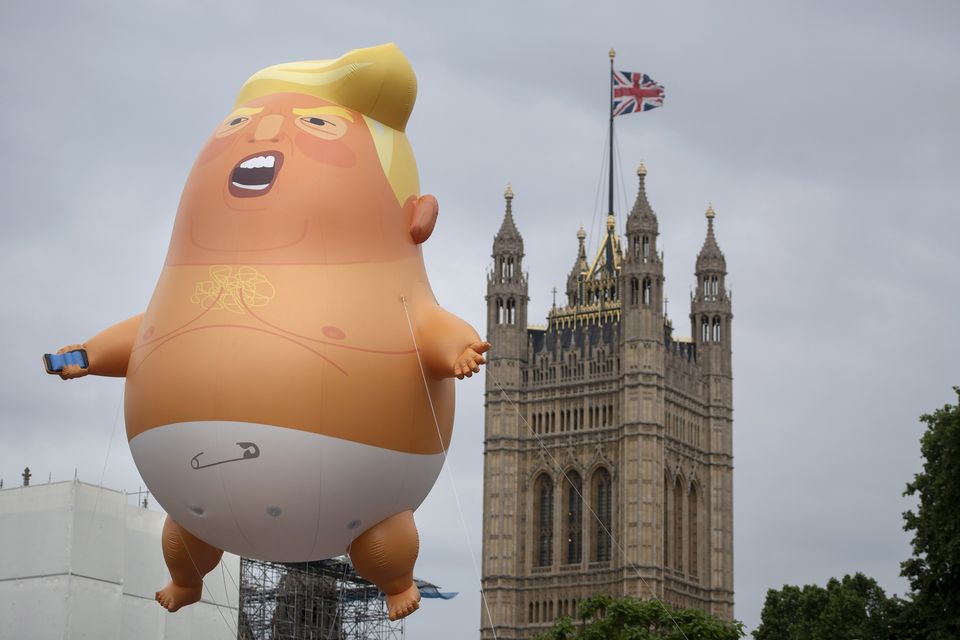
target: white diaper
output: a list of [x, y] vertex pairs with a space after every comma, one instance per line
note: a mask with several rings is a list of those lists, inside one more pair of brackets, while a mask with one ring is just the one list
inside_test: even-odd
[[333, 557], [344, 552], [351, 541], [373, 525], [396, 513], [417, 508], [431, 489], [442, 467], [443, 454], [414, 454], [390, 450], [295, 429], [243, 422], [204, 421], [179, 423], [148, 429], [129, 442], [138, 470], [157, 501], [177, 523], [215, 547], [247, 557], [282, 562], [297, 562]]

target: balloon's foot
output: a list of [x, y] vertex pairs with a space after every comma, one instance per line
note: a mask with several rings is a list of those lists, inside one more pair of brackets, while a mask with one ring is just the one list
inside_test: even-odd
[[419, 602], [421, 598], [419, 591], [414, 583], [411, 583], [410, 587], [400, 593], [392, 595], [387, 595], [387, 604], [389, 619], [393, 621], [401, 619], [411, 614], [419, 608]]
[[158, 603], [170, 612], [175, 612], [180, 608], [197, 602], [201, 599], [202, 593], [202, 584], [194, 587], [185, 587], [179, 586], [171, 581], [164, 588], [157, 592], [155, 597]]

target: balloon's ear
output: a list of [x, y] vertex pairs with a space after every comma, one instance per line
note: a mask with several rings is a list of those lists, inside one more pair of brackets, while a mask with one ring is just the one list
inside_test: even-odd
[[436, 223], [439, 211], [439, 206], [436, 198], [432, 195], [423, 195], [416, 200], [413, 204], [413, 212], [410, 230], [410, 236], [416, 244], [420, 244], [426, 241], [431, 235]]

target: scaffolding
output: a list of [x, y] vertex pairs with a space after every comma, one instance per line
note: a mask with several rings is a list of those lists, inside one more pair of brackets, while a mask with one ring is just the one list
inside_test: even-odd
[[346, 556], [314, 562], [287, 564], [241, 558], [238, 640], [402, 640], [404, 636], [403, 621], [393, 622], [389, 620], [384, 596], [377, 587], [357, 575]]

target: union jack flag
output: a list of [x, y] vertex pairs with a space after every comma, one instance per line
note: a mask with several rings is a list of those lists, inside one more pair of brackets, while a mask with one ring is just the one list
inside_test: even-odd
[[664, 87], [645, 74], [637, 72], [626, 72], [613, 70], [613, 116], [623, 115], [641, 111], [645, 111], [662, 106], [665, 94]]

